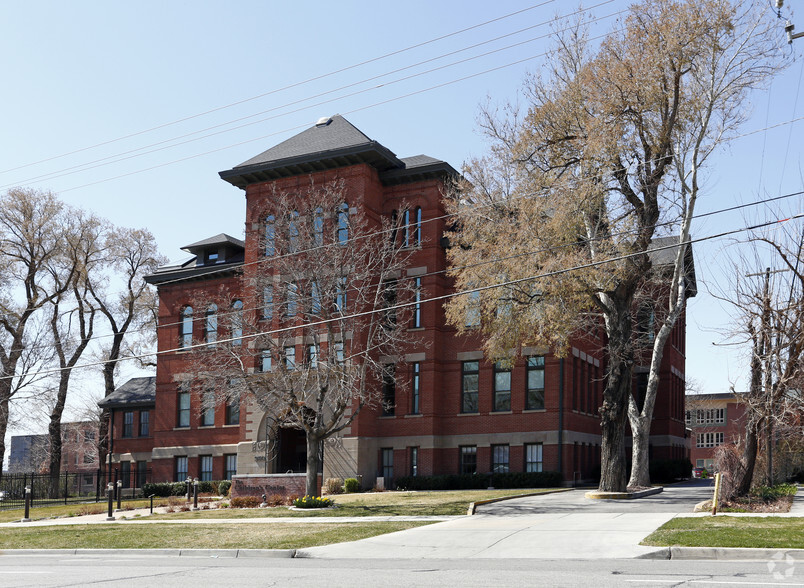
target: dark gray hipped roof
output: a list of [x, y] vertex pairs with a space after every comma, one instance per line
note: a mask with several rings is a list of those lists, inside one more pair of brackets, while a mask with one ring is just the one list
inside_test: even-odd
[[217, 235], [182, 247], [182, 250], [187, 251], [194, 254], [198, 251], [204, 249], [208, 249], [212, 246], [219, 245], [232, 245], [236, 248], [245, 249], [245, 242], [241, 240], [224, 233], [221, 233]]
[[98, 402], [98, 405], [102, 408], [132, 407], [154, 405], [155, 403], [155, 376], [149, 377], [141, 377], [129, 379], [126, 383], [119, 387], [111, 394]]
[[314, 126], [298, 134], [229, 170], [220, 172], [219, 177], [244, 190], [248, 184], [359, 164], [368, 164], [376, 168], [384, 182], [397, 183], [447, 175], [458, 176], [457, 172], [445, 162], [423, 155], [401, 160], [391, 151], [378, 142], [371, 139], [339, 114], [322, 120]]

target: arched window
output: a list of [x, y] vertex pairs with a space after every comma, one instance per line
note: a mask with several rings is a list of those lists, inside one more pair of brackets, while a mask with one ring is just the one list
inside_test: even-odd
[[265, 256], [267, 257], [275, 255], [275, 219], [274, 215], [268, 215], [265, 220]]
[[205, 339], [208, 344], [213, 344], [217, 341], [218, 327], [218, 319], [217, 314], [218, 308], [216, 304], [212, 303], [208, 307], [206, 311], [205, 322]]
[[349, 237], [349, 208], [348, 204], [344, 202], [339, 206], [338, 213], [338, 241], [339, 245], [344, 246], [347, 244]]
[[414, 212], [413, 240], [412, 245], [417, 247], [421, 245], [422, 233], [421, 234], [422, 222], [422, 211], [421, 207], [417, 207]]
[[180, 348], [184, 349], [188, 348], [192, 345], [193, 325], [193, 311], [192, 307], [188, 305], [183, 308], [181, 312], [180, 333]]
[[402, 246], [406, 248], [411, 246], [411, 236], [410, 213], [410, 209], [405, 209], [403, 217], [403, 242]]
[[391, 224], [390, 241], [393, 247], [397, 247], [398, 225], [398, 210], [394, 209], [391, 216]]
[[235, 300], [232, 305], [231, 330], [232, 345], [242, 345], [243, 321], [243, 302], [240, 300]]

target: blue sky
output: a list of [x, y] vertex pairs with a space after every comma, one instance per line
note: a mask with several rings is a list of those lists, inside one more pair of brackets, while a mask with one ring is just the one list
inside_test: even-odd
[[[120, 225], [150, 228], [164, 254], [173, 259], [183, 256], [180, 247], [220, 232], [243, 236], [244, 193], [219, 179], [216, 172], [228, 169], [313, 124], [319, 117], [339, 113], [401, 157], [424, 153], [447, 161], [457, 168], [471, 156], [483, 154], [485, 144], [475, 125], [479, 105], [487, 96], [496, 102], [513, 99], [526, 73], [539, 71], [549, 44], [546, 23], [578, 6], [558, 1], [409, 1], [404, 3], [324, 2], [145, 2], [132, 3], [100, 2], [18, 2], [6, 4], [0, 28], [0, 65], [6, 82], [0, 96], [0, 187], [23, 185], [54, 191], [71, 204], [84, 207]], [[804, 115], [804, 96], [798, 97], [804, 59], [800, 58], [764, 91], [753, 94], [747, 106], [753, 113], [744, 131], [780, 125], [725, 145], [710, 166], [700, 212], [802, 189], [802, 122], [781, 124]], [[734, 350], [713, 347], [730, 320], [717, 303], [705, 293], [706, 283], [723, 284], [723, 240], [699, 245], [695, 251], [701, 293], [689, 307], [687, 376], [699, 382], [703, 392], [721, 392], [743, 375], [744, 359]], [[586, 4], [598, 19], [593, 35], [609, 29], [627, 2], [594, 0]], [[698, 237], [744, 225], [743, 213], [713, 216], [692, 228]], [[456, 65], [400, 79], [515, 43], [520, 45]], [[518, 11], [517, 15], [429, 43], [425, 42]], [[787, 211], [800, 212], [801, 197], [786, 201]], [[503, 35], [509, 37], [464, 51], [468, 47]], [[770, 212], [756, 210], [751, 219], [763, 220]], [[426, 44], [382, 59], [374, 59], [422, 43]], [[92, 394], [95, 384], [88, 380], [85, 391]]]

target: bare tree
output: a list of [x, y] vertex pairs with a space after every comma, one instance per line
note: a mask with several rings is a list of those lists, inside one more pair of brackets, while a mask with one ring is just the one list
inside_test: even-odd
[[[731, 336], [745, 340], [750, 345], [748, 390], [740, 395], [746, 411], [745, 429], [741, 452], [732, 459], [721, 458], [733, 479], [731, 485], [735, 495], [747, 495], [757, 474], [756, 467], [761, 458], [766, 468], [763, 477], [767, 485], [776, 482], [774, 467], [774, 451], [777, 441], [786, 435], [800, 439], [804, 409], [801, 387], [804, 375], [804, 262], [801, 237], [779, 229], [773, 234], [755, 235], [747, 245], [754, 257], [743, 254], [735, 266], [735, 275], [739, 276], [728, 300], [733, 306], [740, 330]], [[775, 265], [762, 271], [745, 273], [746, 269], [769, 259]]]
[[[448, 307], [448, 319], [461, 329], [468, 304], [480, 308], [488, 355], [501, 357], [520, 344], [550, 345], [559, 356], [566, 352], [571, 336], [587, 329], [591, 321], [603, 322], [606, 335], [607, 375], [600, 415], [602, 432], [600, 490], [621, 491], [627, 488], [625, 437], [635, 357], [633, 330], [635, 302], [653, 268], [649, 252], [655, 237], [670, 234], [663, 226], [679, 225], [680, 238], [672, 281], [666, 289], [669, 309], [655, 338], [651, 360], [649, 392], [641, 405], [633, 405], [635, 484], [644, 486], [647, 475], [647, 442], [663, 347], [686, 297], [685, 245], [699, 187], [699, 170], [716, 144], [740, 117], [734, 106], [773, 69], [768, 64], [775, 48], [765, 35], [753, 42], [737, 35], [744, 8], [723, 0], [646, 0], [632, 7], [621, 29], [608, 35], [596, 51], [589, 45], [583, 26], [557, 35], [557, 48], [546, 65], [547, 75], [530, 77], [524, 89], [527, 111], [513, 104], [500, 113], [486, 108], [480, 123], [493, 142], [489, 157], [471, 162], [466, 172], [473, 185], [454, 199], [460, 228], [452, 238], [462, 246], [449, 250], [459, 288], [466, 289], [511, 281], [504, 291], [491, 289], [453, 300]], [[495, 271], [487, 271], [490, 260], [496, 260]]]
[[400, 305], [413, 300], [413, 280], [406, 279], [404, 271], [409, 254], [393, 228], [360, 206], [349, 208], [343, 182], [312, 183], [298, 194], [274, 191], [260, 217], [271, 219], [265, 231], [263, 245], [267, 255], [261, 263], [248, 266], [242, 275], [243, 300], [230, 293], [222, 311], [227, 339], [218, 339], [218, 306], [207, 300], [196, 303], [207, 310], [204, 346], [196, 352], [197, 389], [209, 403], [236, 405], [251, 401], [278, 427], [301, 429], [306, 437], [306, 493], [316, 495], [321, 442], [349, 426], [364, 407], [374, 406], [393, 411], [393, 398], [383, 392], [410, 339], [407, 327], [408, 308]]
[[[31, 350], [34, 358], [38, 351], [26, 346], [34, 339], [40, 339], [38, 335], [32, 335], [28, 330], [33, 324], [47, 329], [45, 322], [34, 323], [34, 314], [61, 293], [59, 287], [53, 287], [49, 266], [54, 263], [69, 246], [62, 228], [66, 222], [64, 207], [52, 193], [15, 188], [0, 197], [0, 325], [3, 335], [0, 339], [0, 457], [1, 462], [5, 453], [5, 440], [11, 399], [35, 377], [37, 362], [24, 359]], [[63, 278], [62, 288], [67, 288], [73, 279], [69, 271]]]
[[66, 404], [72, 371], [91, 342], [94, 332], [96, 309], [91, 303], [89, 297], [89, 278], [103, 261], [102, 237], [104, 228], [101, 221], [80, 211], [73, 211], [63, 229], [66, 233], [65, 248], [49, 267], [54, 294], [51, 300], [50, 329], [59, 369], [57, 376], [58, 383], [54, 403], [51, 409], [48, 430], [50, 443], [49, 470], [52, 494], [58, 495], [58, 482], [62, 459], [62, 418]]
[[[147, 229], [132, 229], [109, 227], [104, 231], [103, 263], [95, 267], [87, 282], [87, 287], [94, 305], [107, 321], [112, 336], [100, 343], [103, 364], [104, 396], [110, 395], [116, 388], [115, 376], [118, 370], [119, 360], [123, 354], [139, 355], [143, 347], [155, 347], [155, 330], [158, 300], [154, 289], [145, 282], [144, 277], [155, 272], [157, 268], [168, 261], [159, 253], [153, 235]], [[100, 419], [99, 450], [102, 457], [106, 455], [108, 447], [108, 414], [104, 413]], [[108, 284], [112, 285], [113, 291], [109, 291]]]

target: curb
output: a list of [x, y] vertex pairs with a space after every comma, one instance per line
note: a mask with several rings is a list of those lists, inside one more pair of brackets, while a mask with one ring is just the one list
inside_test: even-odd
[[571, 491], [575, 488], [562, 488], [543, 492], [535, 492], [489, 499], [470, 503], [468, 508], [467, 515], [472, 515], [476, 514], [476, 507], [482, 505], [489, 504], [514, 499], [533, 496], [538, 496]]
[[89, 555], [108, 556], [144, 555], [155, 556], [185, 557], [222, 558], [267, 558], [271, 559], [296, 557], [297, 549], [8, 549], [0, 551], [0, 557], [5, 555], [18, 556], [54, 555], [63, 556], [85, 556]]
[[656, 494], [663, 492], [664, 488], [662, 487], [658, 487], [636, 492], [606, 492], [590, 491], [585, 494], [585, 497], [594, 500], [629, 500], [636, 499]]
[[671, 560], [730, 560], [753, 561], [771, 561], [789, 557], [795, 560], [804, 562], [804, 549], [792, 549], [780, 548], [776, 549], [762, 548], [728, 548], [706, 547], [683, 547], [671, 546], [638, 556], [634, 559]]

